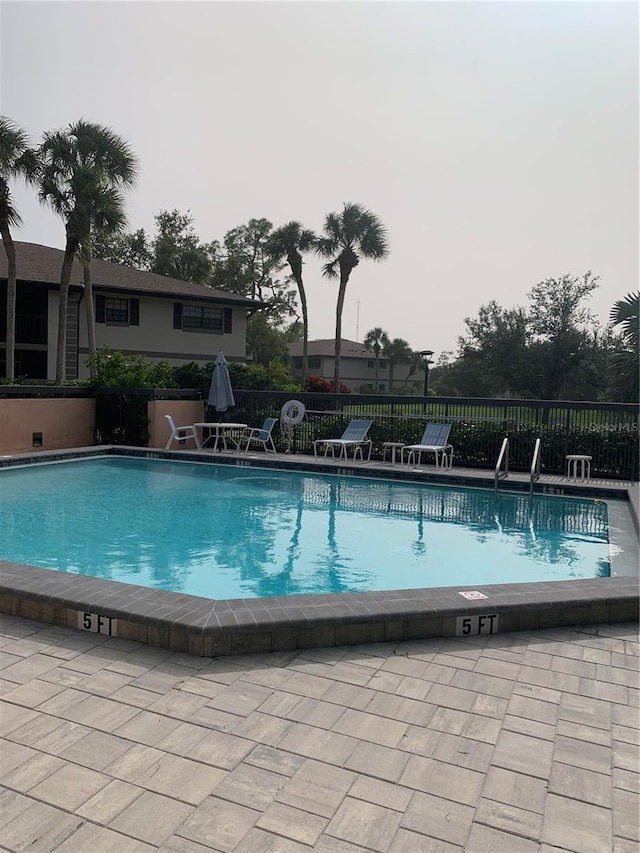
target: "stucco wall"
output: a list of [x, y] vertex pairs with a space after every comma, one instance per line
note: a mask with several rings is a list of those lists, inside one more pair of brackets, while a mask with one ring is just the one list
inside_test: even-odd
[[[0, 401], [0, 455], [41, 450], [45, 451], [94, 445], [95, 400], [91, 399], [8, 399]], [[42, 447], [34, 447], [33, 433], [42, 433]]]
[[[204, 421], [204, 403], [200, 401], [179, 401], [161, 400], [148, 402], [149, 427], [150, 437], [148, 446], [152, 448], [164, 448], [170, 434], [170, 429], [168, 422], [164, 416], [168, 414], [172, 416], [176, 426], [182, 426]], [[190, 439], [181, 445], [174, 441], [171, 449], [195, 449], [195, 442]]]
[[[228, 360], [244, 360], [246, 351], [246, 308], [232, 307], [232, 333], [213, 333], [187, 332], [173, 328], [173, 304], [180, 299], [157, 298], [140, 296], [139, 300], [140, 326], [122, 326], [99, 323], [95, 324], [97, 348], [108, 346], [113, 350], [141, 353], [151, 360], [165, 359], [174, 367], [193, 360], [202, 364], [214, 361], [218, 351], [222, 348]], [[84, 378], [89, 375], [86, 365], [88, 354], [86, 315], [85, 304], [80, 302], [80, 338], [79, 378]], [[208, 304], [188, 302], [187, 304]]]

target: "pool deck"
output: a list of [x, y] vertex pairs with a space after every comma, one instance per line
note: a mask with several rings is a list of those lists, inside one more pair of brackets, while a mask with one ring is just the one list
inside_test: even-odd
[[[213, 600], [0, 561], [0, 612], [78, 629], [106, 632], [125, 640], [207, 657], [386, 642], [393, 643], [418, 639], [450, 637], [463, 630], [503, 632], [536, 630], [565, 626], [634, 621], [638, 619], [638, 484], [596, 480], [582, 482], [556, 476], [542, 476], [536, 485], [536, 491], [628, 500], [629, 528], [636, 527], [631, 538], [627, 533], [626, 560], [616, 577], [520, 584], [399, 590], [377, 592], [294, 596], [262, 599]], [[456, 468], [443, 473], [430, 466], [410, 470], [386, 463], [358, 463], [282, 455], [213, 453], [194, 451], [146, 451], [140, 448], [98, 447], [0, 458], [0, 466], [110, 454], [211, 462], [233, 465], [291, 469], [411, 481], [493, 487], [493, 472]], [[529, 476], [512, 473], [499, 489], [529, 491]]]
[[620, 623], [541, 629], [466, 638], [442, 638], [249, 655], [212, 660], [0, 613], [0, 848], [23, 853], [348, 853], [636, 853], [639, 843], [640, 741], [638, 625]]

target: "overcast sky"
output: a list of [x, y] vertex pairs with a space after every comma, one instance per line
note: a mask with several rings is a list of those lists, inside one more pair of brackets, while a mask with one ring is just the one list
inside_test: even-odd
[[[379, 216], [388, 229], [390, 256], [384, 263], [362, 262], [349, 281], [343, 319], [343, 337], [362, 340], [369, 329], [378, 325], [416, 349], [455, 350], [465, 319], [492, 298], [504, 306], [524, 305], [529, 288], [543, 279], [592, 270], [602, 281], [590, 307], [606, 322], [611, 304], [638, 286], [638, 5], [634, 2], [281, 2], [53, 2], [1, 2], [1, 110], [39, 140], [43, 131], [61, 128], [82, 117], [109, 126], [128, 140], [141, 162], [140, 180], [129, 196], [129, 228], [154, 230], [154, 215], [164, 208], [191, 212], [198, 235], [205, 243], [252, 218], [265, 217], [278, 226], [294, 218], [319, 231], [325, 215], [348, 201], [361, 203]], [[305, 265], [312, 338], [333, 337], [337, 285], [321, 277], [319, 263], [312, 257]], [[16, 187], [15, 199], [25, 222], [13, 237], [60, 248], [64, 246], [63, 222], [38, 205], [32, 192]]]

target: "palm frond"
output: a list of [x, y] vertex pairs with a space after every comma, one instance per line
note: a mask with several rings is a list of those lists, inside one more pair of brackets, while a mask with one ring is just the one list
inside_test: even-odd
[[338, 278], [339, 261], [337, 258], [330, 262], [329, 262], [322, 267], [322, 275], [330, 279]]
[[14, 173], [16, 160], [21, 156], [28, 147], [28, 137], [25, 131], [9, 118], [5, 116], [0, 116], [0, 174], [6, 178], [11, 177]]
[[615, 325], [619, 324], [631, 317], [638, 317], [640, 306], [640, 291], [635, 293], [631, 292], [624, 298], [614, 303], [610, 313], [610, 321]]
[[333, 256], [339, 248], [339, 244], [331, 238], [325, 237], [319, 237], [315, 244], [315, 249], [318, 255], [327, 258]]
[[620, 326], [623, 336], [628, 347], [637, 353], [639, 344], [640, 332], [639, 326], [640, 310], [640, 292], [630, 293], [623, 299], [616, 302], [613, 306], [610, 313], [610, 321], [615, 326]]

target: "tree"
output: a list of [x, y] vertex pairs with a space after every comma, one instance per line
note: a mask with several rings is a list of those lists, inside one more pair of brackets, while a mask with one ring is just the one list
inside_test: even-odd
[[477, 318], [466, 318], [467, 334], [459, 339], [458, 359], [446, 372], [447, 393], [458, 393], [463, 395], [504, 396], [545, 399], [583, 399], [596, 396], [607, 384], [606, 370], [602, 370], [611, 343], [599, 330], [584, 302], [597, 286], [598, 279], [588, 272], [582, 277], [565, 275], [557, 279], [550, 278], [537, 284], [529, 291], [529, 307], [503, 308], [494, 301], [481, 306]]
[[549, 278], [535, 285], [528, 294], [530, 305], [528, 317], [535, 340], [548, 345], [538, 349], [543, 380], [539, 395], [544, 399], [556, 399], [568, 373], [576, 370], [589, 348], [589, 331], [594, 326], [592, 313], [582, 304], [598, 286], [599, 279], [588, 270], [581, 278], [566, 274], [558, 279]]
[[640, 309], [640, 292], [630, 293], [623, 299], [617, 301], [612, 308], [610, 314], [610, 320], [613, 326], [619, 326], [622, 334], [622, 346], [614, 355], [614, 364], [617, 370], [618, 381], [616, 383], [617, 396], [624, 400], [637, 402], [640, 396], [639, 367], [638, 361], [640, 345], [640, 329], [639, 325]]
[[364, 341], [365, 347], [373, 350], [375, 357], [375, 391], [379, 391], [379, 359], [381, 350], [388, 345], [389, 341], [388, 334], [380, 327], [375, 327], [366, 334]]
[[250, 219], [247, 224], [238, 226], [226, 233], [213, 268], [212, 283], [215, 287], [267, 303], [267, 314], [277, 315], [279, 319], [295, 316], [295, 292], [287, 290], [286, 282], [279, 278], [285, 264], [271, 255], [269, 244], [273, 227], [270, 221], [263, 219]]
[[459, 357], [465, 365], [464, 395], [475, 385], [478, 394], [532, 396], [527, 390], [531, 384], [531, 364], [527, 354], [532, 336], [527, 312], [523, 308], [504, 309], [493, 300], [480, 307], [477, 318], [465, 318], [467, 334], [459, 338]]
[[131, 233], [119, 232], [108, 234], [92, 230], [91, 239], [91, 252], [93, 257], [112, 263], [140, 270], [150, 271], [154, 261], [153, 249], [143, 228]]
[[6, 377], [12, 381], [15, 377], [15, 333], [17, 282], [16, 252], [11, 233], [11, 226], [20, 224], [21, 219], [13, 204], [9, 184], [15, 177], [21, 177], [30, 182], [34, 182], [37, 172], [38, 164], [36, 155], [28, 146], [28, 138], [26, 132], [7, 117], [0, 115], [0, 231], [8, 265], [7, 288], [6, 343]]
[[407, 342], [399, 337], [387, 342], [383, 349], [383, 353], [388, 360], [390, 365], [389, 386], [389, 392], [393, 393], [393, 386], [395, 369], [398, 364], [409, 364], [411, 361], [411, 350]]
[[[103, 230], [110, 230], [116, 218], [121, 224], [124, 218], [121, 190], [133, 185], [137, 171], [136, 160], [128, 144], [111, 129], [81, 120], [63, 130], [45, 133], [39, 152], [42, 165], [39, 194], [41, 201], [50, 205], [65, 221], [66, 241], [60, 283], [56, 376], [55, 381], [58, 386], [64, 382], [69, 284], [74, 259], [80, 249], [85, 260], [85, 265], [90, 263], [91, 228], [98, 222]], [[93, 301], [91, 293], [85, 293], [89, 333], [91, 337], [93, 326]]]
[[95, 319], [91, 272], [91, 235], [93, 228], [103, 234], [112, 234], [121, 231], [126, 221], [122, 196], [119, 190], [113, 187], [105, 187], [102, 193], [97, 194], [91, 218], [91, 226], [88, 234], [82, 239], [78, 251], [83, 270], [84, 299], [86, 315], [90, 371], [93, 363], [92, 358], [96, 352]]
[[375, 214], [358, 204], [344, 203], [342, 212], [328, 214], [325, 218], [323, 234], [317, 241], [316, 250], [322, 258], [332, 258], [323, 266], [323, 275], [330, 279], [339, 278], [339, 286], [336, 313], [334, 374], [334, 389], [340, 389], [340, 363], [342, 332], [342, 315], [347, 284], [351, 274], [362, 258], [380, 261], [388, 256], [388, 243], [384, 226]]
[[285, 324], [296, 315], [296, 295], [281, 276], [284, 266], [282, 260], [273, 256], [270, 250], [270, 241], [272, 233], [272, 225], [267, 219], [251, 219], [247, 224], [239, 226], [226, 233], [213, 266], [211, 283], [214, 287], [261, 301], [266, 304], [262, 312], [264, 322], [254, 314], [247, 323], [247, 351], [253, 353], [256, 358], [261, 351], [261, 358], [270, 360], [264, 347], [266, 326], [275, 331], [277, 336], [271, 336], [272, 344], [278, 335], [282, 335]]
[[170, 211], [162, 210], [154, 218], [158, 231], [152, 242], [152, 256], [151, 271], [184, 281], [206, 284], [210, 282], [213, 264], [219, 250], [218, 243], [206, 244], [201, 243], [193, 228], [193, 220], [189, 212], [182, 214], [176, 209]]
[[404, 389], [406, 390], [410, 379], [419, 371], [424, 371], [425, 367], [423, 357], [419, 351], [409, 350], [409, 368], [404, 381]]
[[267, 366], [275, 359], [284, 360], [287, 356], [287, 343], [285, 329], [282, 324], [275, 324], [263, 311], [252, 313], [247, 320], [247, 352], [257, 363]]
[[316, 235], [311, 230], [305, 229], [298, 221], [291, 221], [273, 232], [268, 240], [268, 249], [272, 257], [277, 261], [286, 258], [297, 286], [301, 305], [303, 330], [302, 371], [301, 383], [304, 385], [307, 373], [308, 337], [308, 309], [302, 274], [303, 264], [302, 252], [308, 251], [315, 246]]

